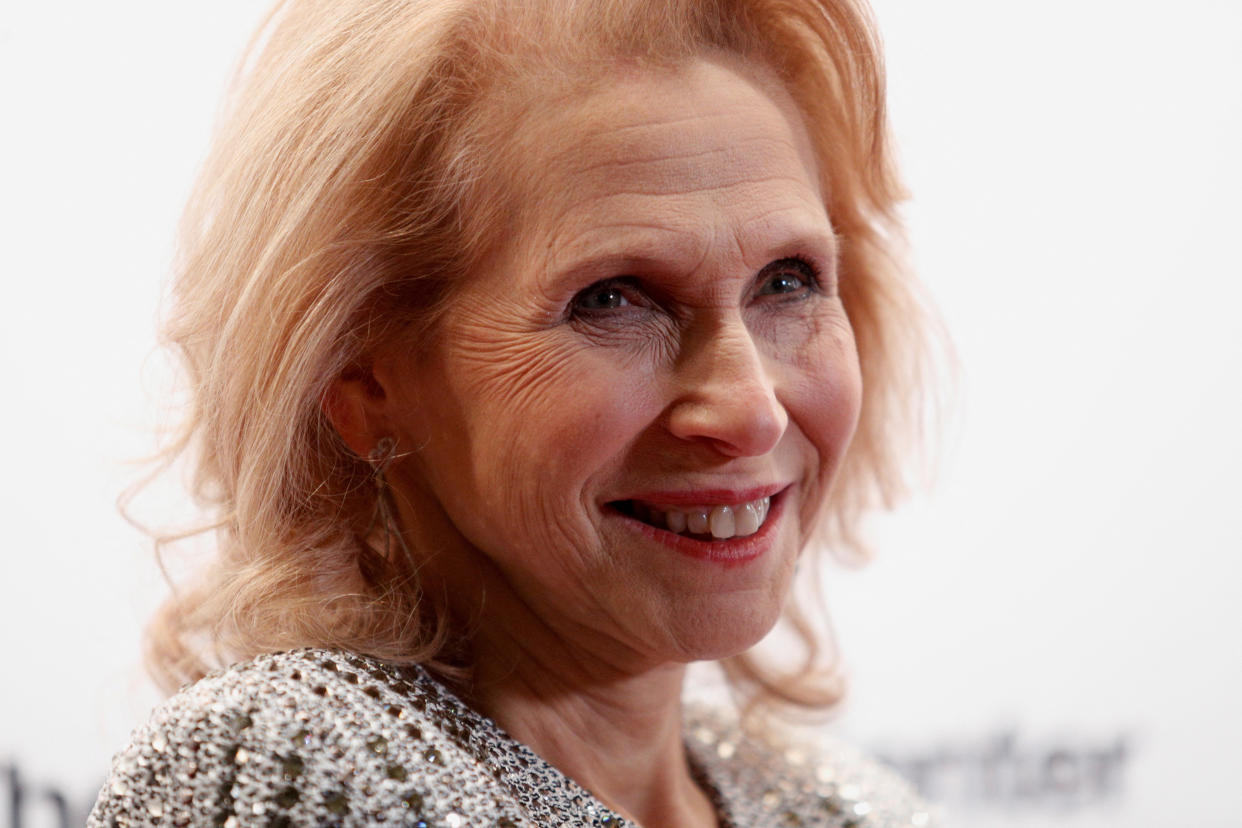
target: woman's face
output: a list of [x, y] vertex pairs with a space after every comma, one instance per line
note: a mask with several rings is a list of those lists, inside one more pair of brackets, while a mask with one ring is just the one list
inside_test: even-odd
[[376, 362], [390, 429], [412, 454], [392, 475], [405, 522], [431, 532], [415, 543], [443, 550], [439, 566], [457, 591], [482, 581], [515, 635], [533, 623], [590, 652], [655, 663], [720, 657], [741, 651], [762, 637], [779, 615], [799, 553], [806, 544], [858, 419], [860, 380], [852, 331], [837, 291], [837, 243], [826, 212], [805, 127], [790, 100], [764, 75], [742, 64], [703, 59], [676, 71], [636, 70], [570, 104], [551, 109], [521, 136], [531, 151], [514, 177], [514, 226], [503, 228], [501, 251], [457, 294], [426, 355], [395, 354]]

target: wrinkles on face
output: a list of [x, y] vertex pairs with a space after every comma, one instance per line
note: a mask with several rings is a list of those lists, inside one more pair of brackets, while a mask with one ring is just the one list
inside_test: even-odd
[[[768, 231], [777, 227], [808, 239], [827, 236], [820, 244], [833, 244], [831, 228], [822, 202], [805, 181], [772, 175], [706, 186], [661, 189], [627, 185], [623, 178], [600, 181], [596, 188], [578, 183], [572, 202], [558, 207], [558, 216], [524, 247], [551, 253], [550, 265], [556, 267], [590, 255], [593, 250], [614, 248], [625, 249], [651, 247], [675, 261], [692, 260], [682, 269], [690, 270], [713, 254], [722, 259], [739, 248], [754, 253], [771, 241]], [[717, 233], [730, 232], [745, 240], [732, 250], [716, 248]], [[643, 221], [646, 216], [658, 216], [658, 220]], [[628, 221], [618, 221], [617, 216], [627, 216]]]
[[[854, 428], [859, 392], [852, 332], [836, 289], [837, 242], [822, 200], [814, 158], [795, 107], [751, 73], [702, 61], [678, 73], [636, 75], [554, 111], [521, 144], [534, 148], [512, 180], [515, 223], [490, 261], [457, 290], [426, 359], [411, 360], [402, 426], [423, 450], [418, 458], [430, 490], [463, 541], [490, 561], [537, 617], [578, 643], [608, 641], [619, 652], [652, 658], [697, 657], [750, 645], [778, 615], [788, 579]], [[772, 554], [750, 569], [732, 571], [698, 564], [637, 534], [612, 505], [650, 491], [737, 489], [770, 484], [787, 487], [789, 524], [779, 529]]]
[[[612, 87], [613, 96], [583, 98], [575, 120], [589, 129], [574, 143], [554, 140], [565, 125], [553, 117], [531, 124], [532, 146], [545, 148], [540, 167], [580, 180], [595, 178], [614, 179], [628, 168], [641, 166], [648, 185], [667, 185], [667, 193], [684, 189], [687, 183], [701, 184], [709, 174], [723, 187], [773, 173], [773, 167], [765, 160], [772, 157], [797, 159], [799, 176], [793, 180], [800, 185], [808, 180], [819, 183], [806, 132], [797, 128], [744, 132], [737, 129], [739, 113], [727, 100], [711, 98], [687, 99], [666, 93], [653, 95], [648, 85], [627, 83], [627, 74], [620, 73]], [[763, 82], [774, 95], [785, 95], [776, 80], [767, 77]], [[713, 135], [730, 134], [732, 140], [726, 143], [711, 140]], [[658, 117], [649, 116], [653, 110], [661, 111]], [[607, 124], [607, 128], [590, 128]]]
[[[454, 335], [436, 360], [437, 374], [428, 376], [405, 406], [426, 411], [411, 439], [424, 447], [420, 453], [430, 460], [424, 472], [459, 531], [472, 545], [485, 550], [501, 547], [539, 567], [543, 574], [562, 582], [575, 582], [595, 566], [598, 543], [592, 524], [581, 519], [585, 505], [575, 492], [538, 483], [556, 479], [576, 457], [592, 451], [607, 423], [599, 416], [566, 416], [566, 399], [555, 391], [582, 385], [582, 372], [591, 366], [581, 358], [590, 349], [563, 336], [534, 339], [510, 329], [453, 320]], [[619, 410], [644, 392], [641, 382], [632, 387], [614, 386], [601, 390], [616, 396], [610, 400], [597, 397], [595, 402]], [[539, 431], [544, 439], [535, 442], [522, 437], [526, 432]], [[427, 406], [427, 393], [436, 395], [435, 405]]]
[[[591, 248], [643, 245], [635, 230], [652, 229], [680, 262], [690, 261], [684, 272], [708, 260], [714, 240], [711, 235], [730, 222], [740, 233], [753, 226], [759, 234], [780, 213], [800, 212], [788, 219], [812, 225], [808, 233], [829, 231], [816, 163], [805, 130], [791, 122], [774, 131], [739, 128], [740, 113], [724, 98], [686, 99], [684, 95], [653, 94], [649, 85], [627, 84], [623, 74], [606, 98], [586, 98], [568, 125], [563, 118], [549, 118], [534, 124], [531, 131], [542, 139], [526, 142], [537, 149], [530, 165], [540, 171], [536, 188], [525, 193], [526, 210], [547, 220], [527, 225], [518, 243], [529, 251], [547, 252], [556, 263], [585, 256]], [[784, 94], [772, 79], [766, 80], [774, 93]], [[706, 207], [715, 211], [721, 220], [703, 214]], [[628, 226], [615, 221], [620, 215], [629, 218]], [[557, 140], [572, 132], [577, 141]], [[745, 250], [755, 251], [760, 245], [746, 243]], [[751, 213], [739, 221], [738, 213]]]
[[[746, 162], [754, 157], [742, 146], [689, 152], [666, 151], [648, 158], [595, 162], [579, 172], [579, 179], [585, 181], [624, 180], [631, 169], [639, 168], [644, 182], [614, 188], [614, 195], [661, 196], [688, 192], [692, 186], [697, 192], [712, 193], [733, 190], [739, 191], [775, 184], [803, 186], [805, 178], [791, 175], [772, 176], [771, 172]], [[750, 142], [755, 145], [752, 152], [780, 156], [794, 156], [794, 147], [783, 141], [762, 140]], [[705, 188], [701, 185], [701, 172], [726, 170], [729, 174]]]

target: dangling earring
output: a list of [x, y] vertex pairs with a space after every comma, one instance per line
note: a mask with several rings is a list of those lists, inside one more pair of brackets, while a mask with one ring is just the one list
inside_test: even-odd
[[391, 502], [391, 492], [386, 477], [387, 470], [398, 457], [395, 438], [386, 435], [378, 441], [368, 456], [367, 461], [372, 467], [375, 486], [376, 507], [371, 524], [366, 531], [366, 537], [370, 537], [378, 520], [383, 523], [385, 538], [384, 548], [386, 557], [391, 553], [393, 534], [394, 535], [412, 570], [415, 565], [414, 558], [395, 519]]
[[390, 436], [386, 436], [379, 439], [368, 456], [368, 462], [372, 467], [377, 481], [383, 486], [383, 475], [391, 464], [396, 458], [396, 440]]

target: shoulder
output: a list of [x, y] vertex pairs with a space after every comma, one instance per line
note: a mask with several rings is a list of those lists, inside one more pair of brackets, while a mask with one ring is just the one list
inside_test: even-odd
[[482, 803], [501, 820], [508, 817], [484, 763], [487, 753], [486, 734], [465, 733], [455, 724], [450, 697], [419, 668], [396, 668], [372, 659], [324, 650], [304, 650], [260, 657], [206, 677], [165, 701], [117, 756], [91, 816], [90, 826], [223, 824], [227, 825], [364, 824], [394, 818], [400, 823], [457, 824]]
[[695, 710], [688, 719], [687, 748], [717, 792], [734, 825], [762, 825], [819, 826], [826, 828], [937, 828], [942, 822], [903, 778], [850, 745], [816, 734], [813, 741], [774, 733], [755, 734], [743, 730], [736, 720], [719, 713]]

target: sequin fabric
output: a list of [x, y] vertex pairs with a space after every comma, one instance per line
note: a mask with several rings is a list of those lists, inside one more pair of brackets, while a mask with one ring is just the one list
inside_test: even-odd
[[[165, 702], [117, 757], [88, 822], [88, 828], [119, 826], [338, 826], [391, 825], [406, 828], [586, 828], [637, 828], [463, 702], [420, 667], [397, 667], [353, 654], [321, 650], [303, 650], [261, 657], [206, 677]], [[850, 749], [836, 745], [813, 753], [756, 743], [723, 717], [697, 713], [687, 716], [686, 745], [693, 769], [716, 803], [722, 827], [829, 826], [836, 828], [888, 828], [936, 824], [902, 780]]]

